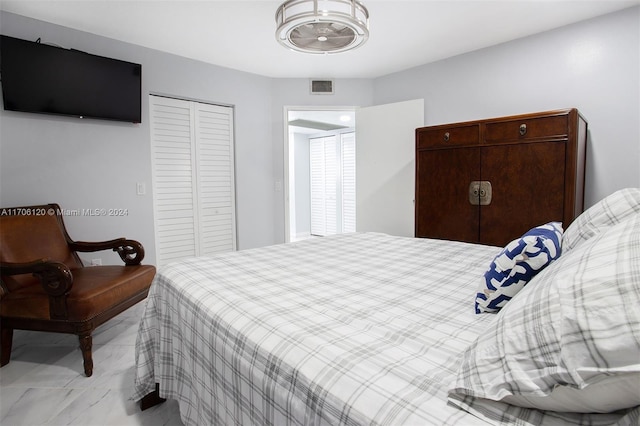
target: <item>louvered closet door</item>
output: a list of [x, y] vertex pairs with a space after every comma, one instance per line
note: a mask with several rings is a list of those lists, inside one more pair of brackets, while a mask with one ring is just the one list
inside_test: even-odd
[[355, 166], [356, 162], [355, 153], [355, 133], [345, 133], [341, 135], [341, 142], [342, 188], [342, 233], [356, 232], [356, 171]]
[[337, 222], [337, 210], [338, 194], [337, 185], [338, 165], [336, 149], [337, 149], [336, 136], [330, 136], [328, 137], [316, 138], [310, 139], [310, 163], [311, 197], [311, 235], [322, 236], [336, 234], [338, 229]]
[[324, 137], [325, 165], [325, 210], [326, 222], [325, 235], [332, 235], [337, 233], [338, 229], [337, 223], [338, 199], [338, 187], [337, 189], [338, 177], [337, 144], [335, 136]]
[[191, 105], [187, 102], [154, 96], [150, 96], [151, 134], [154, 178], [153, 187], [157, 261], [158, 266], [186, 256], [195, 256], [198, 236], [196, 220], [197, 202], [194, 164], [195, 158], [194, 142], [195, 137], [192, 121]]
[[159, 266], [182, 258], [232, 250], [236, 248], [233, 155], [232, 108], [223, 107], [150, 95], [151, 134], [153, 165], [155, 222], [157, 262]]
[[200, 255], [212, 254], [219, 252], [235, 250], [235, 212], [233, 156], [233, 132], [231, 108], [205, 104], [195, 103], [195, 110], [197, 161], [197, 175], [198, 189], [200, 237]]
[[310, 180], [311, 192], [310, 196], [311, 208], [311, 235], [324, 236], [326, 232], [325, 193], [325, 173], [324, 160], [325, 156], [324, 143], [324, 138], [310, 139]]

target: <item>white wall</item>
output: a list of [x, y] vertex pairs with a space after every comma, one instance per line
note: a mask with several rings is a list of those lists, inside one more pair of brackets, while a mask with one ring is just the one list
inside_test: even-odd
[[418, 67], [376, 79], [374, 85], [374, 104], [380, 104], [418, 98], [425, 98], [425, 125], [437, 124], [572, 107], [577, 107], [589, 122], [585, 202], [588, 207], [617, 189], [631, 186], [640, 187], [640, 7], [636, 7], [559, 29]]

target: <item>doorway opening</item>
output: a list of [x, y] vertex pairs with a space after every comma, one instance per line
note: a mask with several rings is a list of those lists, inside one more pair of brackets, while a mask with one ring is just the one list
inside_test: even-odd
[[355, 187], [355, 108], [285, 107], [285, 242], [339, 233], [355, 231]]

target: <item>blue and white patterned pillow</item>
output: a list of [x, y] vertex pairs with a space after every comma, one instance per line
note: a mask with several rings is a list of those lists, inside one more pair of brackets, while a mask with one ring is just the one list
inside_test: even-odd
[[491, 312], [497, 312], [523, 288], [534, 276], [561, 254], [561, 243], [563, 231], [561, 223], [557, 222], [551, 222], [532, 229], [519, 238], [510, 242], [494, 259], [482, 278], [482, 282], [476, 295], [475, 306], [476, 313]]

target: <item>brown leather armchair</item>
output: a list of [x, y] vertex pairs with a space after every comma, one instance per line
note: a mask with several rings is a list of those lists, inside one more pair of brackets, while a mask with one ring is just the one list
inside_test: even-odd
[[[0, 208], [0, 291], [1, 367], [9, 363], [14, 329], [69, 333], [78, 335], [83, 356], [85, 374], [90, 377], [93, 371], [92, 348], [92, 333], [95, 328], [147, 297], [155, 271], [154, 265], [139, 265], [144, 256], [144, 249], [139, 242], [123, 238], [102, 242], [83, 242], [71, 240], [64, 225], [62, 211], [57, 204], [44, 205], [13, 208]], [[84, 266], [77, 252], [92, 252], [109, 249], [116, 251], [126, 265]]]

